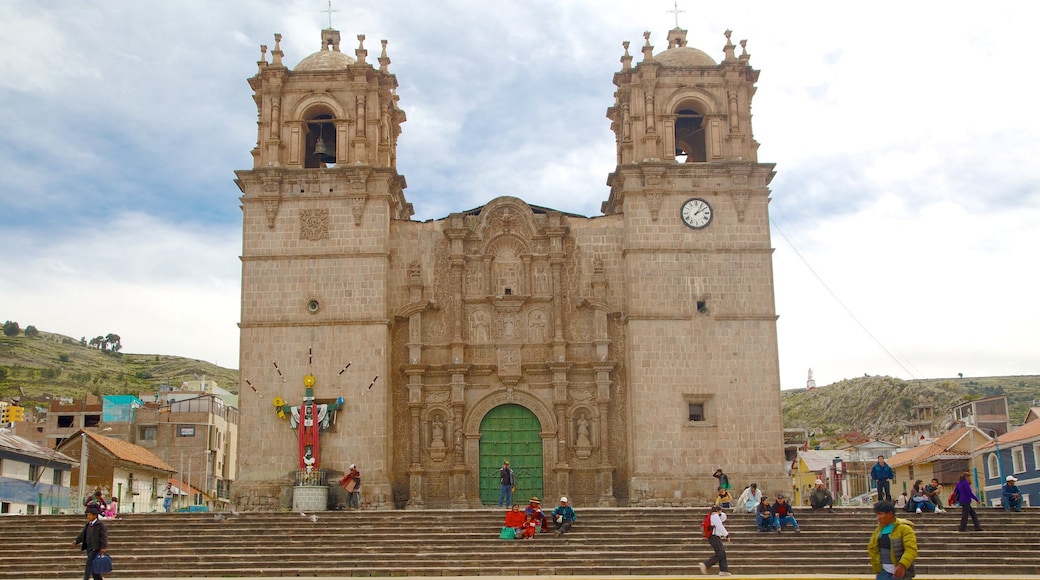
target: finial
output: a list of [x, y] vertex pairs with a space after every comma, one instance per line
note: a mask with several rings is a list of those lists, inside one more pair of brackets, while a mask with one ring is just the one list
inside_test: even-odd
[[650, 46], [650, 44], [649, 40], [651, 35], [651, 31], [644, 31], [643, 36], [645, 40], [645, 46]]
[[631, 68], [632, 57], [629, 53], [630, 42], [625, 40], [622, 44], [624, 48], [624, 55], [620, 60], [622, 64], [622, 70], [627, 70]]
[[261, 58], [258, 64], [262, 67], [267, 64], [267, 58], [266, 56], [268, 48], [266, 44], [261, 44], [260, 47], [261, 54]]
[[386, 51], [388, 41], [384, 39], [381, 42], [381, 48], [382, 46], [381, 54], [379, 58], [380, 70], [385, 72], [388, 70], [388, 66], [391, 62], [387, 54], [387, 49]]
[[732, 30], [727, 29], [724, 34], [726, 38], [726, 44], [724, 47], [725, 60], [730, 61], [735, 59], [735, 47], [731, 41]]
[[280, 43], [282, 36], [279, 32], [274, 34], [275, 41], [275, 45], [272, 51], [272, 66], [282, 66], [282, 59], [283, 53], [280, 48]]
[[743, 61], [749, 59], [749, 55], [746, 49], [747, 39], [742, 39], [739, 43], [742, 50], [740, 57]]
[[355, 52], [357, 57], [358, 64], [364, 64], [366, 61], [367, 51], [368, 50], [364, 49], [363, 43], [365, 39], [365, 34], [358, 34], [357, 37], [359, 44], [358, 48]]
[[653, 60], [653, 47], [650, 43], [650, 38], [651, 34], [650, 31], [645, 31], [643, 35], [645, 40], [645, 44], [642, 48], [643, 57], [645, 61]]

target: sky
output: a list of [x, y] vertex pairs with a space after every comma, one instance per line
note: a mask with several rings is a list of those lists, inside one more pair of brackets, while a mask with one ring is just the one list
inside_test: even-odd
[[783, 2], [750, 0], [726, 3], [612, 0], [388, 0], [366, 3], [322, 0], [260, 1], [0, 0], [0, 318], [77, 338], [118, 333], [125, 352], [186, 356], [237, 369], [240, 293], [241, 214], [233, 170], [251, 168], [257, 113], [246, 79], [255, 74], [262, 44], [272, 46], [277, 32], [289, 67], [320, 48], [320, 30], [330, 24], [342, 32], [342, 49], [351, 56], [361, 33], [372, 62], [385, 38], [407, 120], [398, 144], [398, 170], [406, 177], [415, 220], [437, 219], [508, 194], [542, 206], [594, 217], [609, 193], [605, 180], [615, 165], [614, 139], [607, 116], [626, 39], [637, 63], [644, 30], [660, 52], [677, 20], [690, 44], [721, 60], [725, 29], [747, 42], [751, 66], [761, 71], [752, 111], [760, 162], [777, 164], [770, 205], [782, 389], [804, 388], [810, 367], [818, 386], [870, 373], [908, 379], [1040, 374], [1040, 307], [1036, 298], [1040, 242], [1040, 114], [1030, 67], [1037, 61], [1034, 25], [1040, 18], [1040, 2]]

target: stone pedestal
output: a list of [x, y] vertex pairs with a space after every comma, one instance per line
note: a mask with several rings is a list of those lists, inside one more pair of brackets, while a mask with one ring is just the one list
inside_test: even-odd
[[294, 511], [302, 512], [325, 511], [328, 509], [328, 498], [329, 490], [327, 486], [295, 486], [293, 489], [293, 499], [292, 503]]

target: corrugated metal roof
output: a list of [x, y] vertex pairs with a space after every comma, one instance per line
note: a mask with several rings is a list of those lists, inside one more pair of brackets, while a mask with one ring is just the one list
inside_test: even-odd
[[23, 456], [36, 458], [51, 462], [58, 462], [73, 466], [78, 465], [78, 461], [68, 456], [48, 448], [39, 445], [5, 430], [0, 430], [0, 448], [4, 449]]

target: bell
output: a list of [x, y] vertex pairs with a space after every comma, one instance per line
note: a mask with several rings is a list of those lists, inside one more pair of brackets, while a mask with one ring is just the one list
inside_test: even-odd
[[327, 149], [323, 139], [319, 137], [316, 142], [314, 149], [314, 153], [318, 158], [319, 161], [327, 164], [336, 162], [336, 158], [334, 154], [330, 154]]

